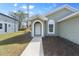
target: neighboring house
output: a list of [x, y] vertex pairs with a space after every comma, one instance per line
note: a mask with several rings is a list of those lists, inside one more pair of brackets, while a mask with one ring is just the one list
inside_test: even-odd
[[0, 34], [11, 33], [9, 32], [14, 32], [18, 31], [18, 21], [15, 19], [11, 17], [4, 14], [0, 13]]
[[48, 36], [58, 36], [62, 37], [66, 39], [68, 39], [74, 42], [79, 44], [79, 14], [78, 10], [68, 5], [63, 5], [65, 6], [62, 6], [56, 9], [51, 11], [46, 14], [42, 15], [37, 15], [33, 16], [30, 18], [29, 19], [31, 23], [31, 24], [32, 34], [31, 32], [32, 37], [39, 36], [43, 36], [41, 37]]

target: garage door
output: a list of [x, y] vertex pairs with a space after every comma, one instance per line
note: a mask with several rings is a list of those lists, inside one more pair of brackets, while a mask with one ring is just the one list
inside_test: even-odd
[[42, 34], [41, 29], [41, 25], [38, 21], [36, 24], [35, 22], [35, 36], [41, 36], [41, 32]]

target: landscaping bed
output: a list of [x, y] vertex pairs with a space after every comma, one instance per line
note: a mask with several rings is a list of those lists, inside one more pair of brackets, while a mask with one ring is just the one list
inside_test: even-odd
[[[5, 33], [4, 36], [2, 36], [4, 35], [0, 36], [0, 56], [18, 56], [22, 53], [25, 48], [29, 43], [31, 41], [31, 37], [30, 32], [18, 32], [14, 33], [11, 33], [6, 35]], [[4, 38], [3, 39], [3, 37], [4, 37]]]
[[44, 37], [42, 40], [43, 44], [44, 54], [46, 56], [79, 56], [79, 45], [72, 42], [68, 40], [64, 39], [60, 37], [48, 36], [49, 37]]

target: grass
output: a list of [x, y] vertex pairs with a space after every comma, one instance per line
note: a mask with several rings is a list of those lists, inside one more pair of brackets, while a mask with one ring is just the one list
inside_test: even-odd
[[3, 40], [14, 37], [14, 36], [18, 36], [19, 35], [24, 34], [25, 31], [20, 31], [13, 33], [1, 34], [0, 35], [0, 41]]
[[19, 32], [5, 34], [0, 35], [0, 56], [19, 56], [23, 51], [28, 44], [31, 40], [30, 34], [27, 30], [26, 32], [28, 33], [25, 33], [25, 31], [17, 31]]

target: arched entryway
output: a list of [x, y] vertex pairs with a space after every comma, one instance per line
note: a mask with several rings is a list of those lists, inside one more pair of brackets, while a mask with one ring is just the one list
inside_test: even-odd
[[36, 36], [40, 36], [43, 37], [44, 35], [44, 31], [42, 30], [44, 30], [43, 26], [43, 22], [39, 20], [37, 20], [33, 22], [32, 27], [32, 37]]
[[34, 36], [41, 36], [42, 34], [42, 26], [40, 22], [36, 22], [34, 25]]

